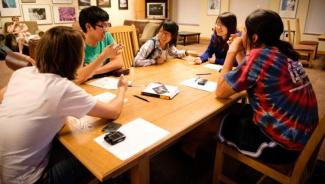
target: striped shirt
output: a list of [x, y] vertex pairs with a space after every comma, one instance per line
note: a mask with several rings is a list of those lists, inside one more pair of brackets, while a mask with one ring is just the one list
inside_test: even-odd
[[134, 60], [134, 66], [147, 66], [156, 64], [160, 64], [161, 63], [157, 63], [157, 59], [160, 57], [166, 58], [165, 62], [167, 58], [167, 55], [172, 56], [178, 58], [182, 58], [186, 56], [185, 54], [185, 50], [179, 50], [173, 45], [171, 46], [167, 45], [166, 49], [163, 50], [160, 46], [159, 40], [158, 40], [157, 36], [149, 40], [141, 47]]
[[230, 86], [236, 91], [247, 90], [249, 102], [254, 111], [253, 122], [258, 125], [265, 134], [273, 140], [288, 149], [293, 150], [302, 150], [316, 126], [318, 122], [318, 117], [317, 100], [308, 77], [305, 72], [301, 64], [297, 61], [293, 61], [280, 52], [276, 47], [260, 49], [253, 49], [251, 52], [237, 68], [225, 75], [225, 79]]

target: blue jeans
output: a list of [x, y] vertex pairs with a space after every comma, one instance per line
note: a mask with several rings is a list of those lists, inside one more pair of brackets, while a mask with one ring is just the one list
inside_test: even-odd
[[63, 160], [59, 162], [48, 168], [48, 169], [44, 174], [44, 175], [38, 183], [41, 184], [70, 184], [77, 183], [87, 172], [87, 171], [82, 165], [79, 161], [72, 157]]

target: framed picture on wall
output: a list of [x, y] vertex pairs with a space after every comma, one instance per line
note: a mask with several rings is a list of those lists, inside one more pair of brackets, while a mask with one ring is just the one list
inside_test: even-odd
[[21, 0], [22, 3], [36, 3], [36, 0]]
[[20, 14], [20, 5], [18, 0], [1, 0], [0, 3], [0, 16], [20, 16], [21, 12]]
[[219, 15], [220, 11], [220, 0], [208, 0], [208, 15]]
[[118, 0], [118, 6], [120, 10], [127, 10], [128, 8], [128, 0]]
[[72, 6], [53, 6], [53, 13], [54, 23], [71, 23], [76, 21], [76, 7]]
[[72, 2], [72, 0], [52, 0], [52, 3], [55, 4], [71, 4]]
[[97, 0], [97, 6], [99, 7], [103, 7], [110, 8], [111, 6], [111, 0]]
[[78, 5], [81, 6], [90, 6], [91, 5], [90, 0], [78, 0]]
[[279, 15], [284, 18], [294, 18], [296, 17], [296, 13], [298, 4], [298, 0], [281, 0], [280, 2]]
[[162, 19], [166, 18], [165, 11], [166, 13], [166, 3], [149, 3], [145, 4], [147, 5], [147, 10], [146, 17], [152, 19]]
[[52, 24], [52, 15], [50, 5], [23, 5], [23, 8], [22, 8], [25, 22], [26, 21], [37, 21], [38, 24]]

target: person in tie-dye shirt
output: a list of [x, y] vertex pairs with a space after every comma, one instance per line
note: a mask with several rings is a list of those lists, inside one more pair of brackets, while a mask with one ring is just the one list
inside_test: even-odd
[[[246, 19], [245, 24], [245, 28], [241, 37], [234, 36], [228, 41], [230, 43], [224, 66], [218, 81], [218, 86], [216, 90], [216, 96], [219, 98], [226, 98], [237, 92], [246, 90], [249, 101], [238, 114], [225, 116], [221, 124], [219, 135], [220, 140], [231, 143], [243, 153], [253, 157], [257, 157], [267, 162], [277, 163], [282, 162], [290, 162], [296, 159], [311, 135], [318, 122], [318, 117], [317, 100], [310, 81], [302, 66], [298, 61], [298, 55], [290, 44], [279, 39], [283, 31], [283, 24], [279, 15], [271, 10], [265, 10], [259, 9], [250, 14]], [[235, 70], [231, 70], [233, 65], [232, 60], [240, 54], [243, 59], [241, 63]], [[242, 55], [244, 49], [246, 52], [246, 56]]]

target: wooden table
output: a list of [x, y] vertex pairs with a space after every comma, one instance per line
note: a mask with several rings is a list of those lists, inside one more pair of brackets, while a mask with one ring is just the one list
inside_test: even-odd
[[191, 43], [189, 42], [188, 41], [188, 37], [196, 37], [197, 42], [199, 45], [200, 41], [200, 33], [198, 32], [190, 32], [182, 31], [178, 33], [178, 35], [181, 41], [183, 41], [183, 45], [186, 46], [184, 45]]
[[[104, 149], [93, 140], [104, 133], [100, 132], [106, 121], [101, 120], [85, 130], [73, 128], [68, 121], [59, 134], [59, 139], [68, 150], [79, 160], [101, 181], [118, 175], [128, 170], [131, 170], [131, 182], [134, 184], [145, 184], [150, 183], [149, 178], [149, 166], [150, 158], [178, 140], [182, 136], [201, 124], [208, 119], [219, 113], [242, 97], [242, 94], [236, 94], [230, 99], [216, 99], [214, 93], [204, 91], [187, 87], [179, 84], [182, 81], [194, 77], [196, 73], [203, 73], [210, 72], [213, 74], [204, 77], [211, 80], [216, 80], [219, 73], [214, 70], [206, 68], [201, 65], [190, 65], [187, 61], [175, 59], [164, 64], [146, 67], [132, 68], [128, 78], [133, 81], [133, 85], [146, 84], [153, 82], [161, 82], [167, 84], [179, 86], [180, 93], [173, 100], [167, 100], [151, 97], [146, 97], [150, 102], [146, 102], [133, 97], [132, 94], [139, 94], [144, 87], [130, 87], [127, 92], [126, 97], [128, 101], [124, 106], [121, 116], [115, 121], [119, 123], [125, 124], [135, 119], [140, 117], [170, 132], [165, 138], [125, 161], [120, 160], [112, 154]], [[103, 89], [87, 85], [81, 85], [86, 91], [94, 95], [107, 91]]]
[[319, 36], [318, 39], [320, 41], [325, 41], [325, 34], [323, 34]]

